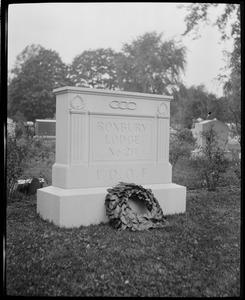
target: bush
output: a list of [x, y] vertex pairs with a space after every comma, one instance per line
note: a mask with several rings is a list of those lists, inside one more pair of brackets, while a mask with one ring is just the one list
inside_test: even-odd
[[190, 157], [191, 153], [195, 146], [196, 140], [193, 136], [191, 131], [190, 130], [185, 128], [170, 136], [170, 145], [169, 158], [170, 162], [172, 165], [172, 169], [174, 169], [177, 163], [181, 158], [186, 157]]
[[40, 177], [44, 179], [47, 185], [51, 185], [52, 171], [52, 165], [54, 164], [55, 156], [55, 141], [53, 140], [48, 140], [41, 138], [34, 140], [31, 146], [30, 151], [30, 156], [27, 168], [25, 170], [22, 176], [25, 178], [31, 178], [35, 177], [40, 178]]
[[229, 171], [226, 173], [228, 173], [225, 179], [226, 179], [226, 186], [229, 185], [240, 185], [241, 183], [241, 163], [239, 159], [237, 160], [231, 160], [229, 163]]
[[233, 168], [232, 168], [238, 179], [241, 180], [241, 161], [239, 160], [235, 161], [234, 160]]
[[35, 177], [39, 178], [43, 178], [47, 184], [51, 184], [51, 178], [52, 164], [54, 163], [55, 147], [55, 141], [51, 141], [40, 138], [35, 140], [30, 137], [23, 135], [20, 137], [11, 137], [9, 134], [7, 137], [7, 191], [9, 196], [12, 197], [15, 190], [18, 179], [31, 179]]
[[27, 160], [29, 152], [29, 145], [30, 141], [28, 140], [19, 139], [15, 137], [13, 137], [8, 134], [7, 137], [7, 189], [8, 195], [10, 195], [11, 196], [18, 178], [22, 175], [24, 171], [27, 166]]
[[200, 154], [191, 160], [192, 165], [197, 171], [198, 176], [203, 180], [206, 186], [209, 191], [216, 189], [223, 177], [223, 174], [228, 170], [229, 164], [229, 160], [225, 156], [224, 150], [219, 147], [218, 140], [218, 136], [212, 125], [209, 129], [201, 133], [201, 138], [205, 140], [205, 146], [200, 148]]

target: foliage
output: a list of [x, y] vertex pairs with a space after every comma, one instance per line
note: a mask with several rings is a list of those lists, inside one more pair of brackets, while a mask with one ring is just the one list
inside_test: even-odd
[[55, 140], [46, 140], [43, 138], [37, 138], [39, 139], [34, 139], [31, 146], [29, 150], [29, 164], [28, 162], [29, 167], [24, 170], [22, 177], [25, 178], [31, 178], [35, 177], [38, 178], [42, 178], [45, 180], [45, 184], [47, 185], [51, 185], [52, 183], [52, 167], [55, 161]]
[[[226, 99], [225, 107], [226, 106], [227, 121], [236, 123], [237, 131], [240, 135], [241, 123], [241, 35], [240, 12], [240, 4], [227, 3], [229, 4], [223, 4], [223, 12], [217, 14], [217, 19], [213, 22], [213, 26], [217, 26], [221, 33], [221, 40], [233, 40], [233, 49], [231, 53], [226, 53], [228, 59], [227, 68], [230, 72], [229, 76], [223, 75], [219, 76], [220, 81], [225, 82], [224, 87], [224, 92]], [[189, 34], [189, 33], [194, 31], [196, 36], [200, 26], [203, 22], [210, 23], [210, 9], [217, 7], [218, 3], [193, 3], [188, 5], [188, 13], [185, 19], [186, 23], [186, 29], [183, 35]]]
[[10, 197], [12, 196], [12, 192], [15, 184], [22, 174], [27, 166], [29, 150], [30, 145], [31, 141], [29, 140], [25, 140], [21, 138], [17, 138], [8, 134], [7, 137], [7, 149], [6, 153], [7, 155], [6, 159], [7, 163], [7, 190]]
[[117, 85], [115, 65], [115, 57], [116, 53], [110, 48], [106, 49], [101, 48], [96, 50], [85, 50], [82, 54], [75, 57], [70, 68], [70, 77], [74, 85], [84, 87], [104, 89], [116, 89]]
[[96, 88], [119, 89], [127, 91], [150, 93], [158, 93], [160, 94], [170, 92], [179, 81], [180, 76], [180, 72], [184, 70], [185, 60], [185, 48], [178, 46], [173, 40], [162, 42], [162, 35], [155, 32], [151, 32], [143, 35], [134, 40], [131, 44], [124, 44], [121, 52], [117, 53], [110, 48], [85, 51], [74, 59], [70, 69], [70, 77], [72, 81], [76, 86], [80, 86]]
[[18, 179], [43, 178], [48, 185], [51, 184], [51, 174], [52, 166], [54, 162], [55, 148], [55, 142], [50, 141], [46, 141], [42, 138], [34, 139], [24, 133], [20, 136], [13, 137], [9, 135], [7, 137], [7, 159], [6, 157], [7, 165], [7, 188], [10, 197], [14, 196], [13, 192], [15, 192], [14, 187]]
[[222, 121], [226, 121], [225, 114], [225, 107], [222, 101], [216, 98], [216, 96], [211, 93], [208, 93], [203, 85], [193, 86], [186, 88], [182, 83], [178, 87], [178, 91], [173, 91], [174, 99], [171, 103], [171, 120], [172, 124], [179, 124], [183, 126], [181, 127], [191, 128], [193, 123], [193, 119], [201, 118], [206, 119], [208, 112], [212, 111], [212, 117]]
[[118, 82], [120, 89], [127, 91], [158, 94], [168, 93], [174, 89], [180, 78], [180, 72], [184, 71], [185, 63], [185, 48], [176, 44], [173, 40], [166, 41], [162, 42], [162, 34], [158, 34], [155, 32], [150, 32], [136, 38], [131, 44], [124, 44], [122, 51], [117, 57], [116, 62]]
[[17, 139], [22, 138], [26, 138], [33, 137], [35, 132], [35, 130], [34, 126], [28, 126], [25, 118], [22, 113], [18, 112], [17, 112], [15, 116], [13, 116], [13, 120], [15, 123], [15, 128], [14, 132], [15, 136]]
[[[167, 223], [164, 218], [162, 210], [157, 200], [152, 193], [150, 189], [144, 189], [142, 186], [131, 183], [132, 184], [121, 182], [111, 189], [108, 189], [108, 193], [105, 200], [106, 212], [112, 226], [117, 229], [122, 230], [126, 229], [137, 230], [139, 231], [151, 228], [157, 228], [164, 227]], [[138, 214], [129, 207], [128, 200], [130, 199], [134, 199], [136, 198], [143, 202], [148, 210], [146, 214]]]
[[201, 138], [205, 140], [205, 146], [200, 148], [200, 153], [197, 157], [193, 158], [192, 162], [194, 167], [198, 172], [200, 177], [205, 180], [206, 185], [209, 191], [214, 190], [218, 187], [223, 177], [222, 175], [227, 171], [229, 165], [228, 160], [225, 156], [224, 149], [221, 149], [218, 143], [218, 137], [217, 132], [213, 129], [213, 125], [209, 129], [200, 133]]
[[15, 135], [17, 139], [20, 138], [25, 135], [26, 132], [25, 121], [18, 121], [17, 123], [16, 121], [15, 130]]
[[[36, 198], [32, 196], [25, 197], [24, 202], [10, 202], [6, 209], [6, 291], [8, 296], [29, 296], [98, 297], [182, 297], [186, 298], [215, 297], [239, 297], [241, 293], [241, 204], [240, 190], [231, 190], [227, 186], [215, 192], [209, 192], [204, 189], [196, 191], [188, 191], [186, 213], [167, 217], [171, 225], [162, 230], [149, 230], [133, 232], [129, 230], [117, 231], [107, 224], [94, 225], [76, 228], [60, 228], [51, 223], [40, 218], [36, 212]], [[180, 173], [184, 168], [180, 166]]]
[[173, 171], [175, 167], [177, 162], [183, 157], [190, 157], [191, 153], [191, 150], [194, 150], [194, 148], [196, 140], [193, 136], [191, 131], [186, 128], [181, 130], [174, 134], [170, 135], [170, 145], [169, 156], [169, 160], [172, 165], [172, 167]]
[[236, 176], [236, 178], [237, 178], [240, 185], [241, 181], [241, 160], [239, 159], [235, 159], [237, 160], [232, 160], [230, 163], [231, 172], [232, 170]]
[[[230, 4], [224, 4], [223, 7], [224, 8], [222, 13], [218, 14], [216, 19], [213, 23], [213, 26], [217, 26], [222, 34], [221, 36], [222, 40], [225, 40], [231, 38], [235, 40], [240, 37], [241, 32], [240, 23], [240, 4], [235, 4], [228, 3]], [[218, 6], [218, 3], [193, 3], [188, 5], [187, 9], [189, 12], [185, 18], [186, 25], [186, 29], [183, 35], [185, 35], [193, 31], [196, 37], [200, 24], [205, 23], [210, 25], [210, 9]], [[180, 5], [180, 8], [183, 8], [183, 5]], [[229, 33], [227, 33], [229, 28]]]
[[15, 115], [12, 116], [12, 118], [15, 123], [20, 122], [24, 123], [25, 122], [28, 120], [24, 117], [23, 113], [22, 113], [18, 111], [17, 111]]
[[55, 112], [55, 98], [53, 94], [53, 89], [62, 86], [66, 85], [70, 82], [67, 77], [68, 73], [68, 70], [66, 66], [61, 60], [59, 56], [55, 51], [47, 50], [42, 47], [38, 47], [38, 49], [30, 47], [27, 52], [26, 48], [18, 57], [16, 65], [18, 66], [12, 70], [15, 76], [10, 82], [8, 90], [9, 103], [8, 107], [9, 111], [8, 113], [10, 117], [16, 114], [18, 111], [24, 114], [25, 118], [31, 121], [35, 121], [36, 118], [52, 118]]
[[8, 113], [9, 117], [15, 116], [18, 112], [22, 113], [27, 120], [33, 121], [37, 118], [53, 118], [55, 111], [55, 97], [52, 89], [67, 85], [72, 85], [92, 88], [117, 89], [128, 91], [163, 94], [161, 93], [168, 93], [174, 89], [179, 81], [181, 71], [184, 71], [185, 61], [185, 48], [178, 45], [172, 40], [162, 42], [162, 35], [155, 32], [151, 32], [143, 35], [134, 40], [131, 44], [125, 44], [121, 52], [117, 53], [110, 48], [106, 49], [87, 50], [75, 57], [70, 66], [65, 65], [60, 58], [57, 52], [46, 49], [39, 45], [31, 45], [26, 47], [17, 57], [15, 65], [11, 71], [12, 77], [8, 86]]
[[226, 109], [226, 113], [227, 119], [230, 123], [234, 123], [236, 128], [236, 135], [242, 136], [241, 135], [241, 71], [240, 73], [233, 71], [232, 70], [230, 79], [225, 83], [224, 88], [225, 93], [224, 104]]
[[13, 68], [11, 71], [11, 75], [14, 77], [21, 75], [22, 70], [26, 62], [32, 58], [33, 58], [38, 55], [42, 49], [44, 49], [40, 44], [36, 45], [35, 44], [31, 44], [31, 45], [26, 46], [23, 51], [19, 54], [17, 55], [15, 63]]

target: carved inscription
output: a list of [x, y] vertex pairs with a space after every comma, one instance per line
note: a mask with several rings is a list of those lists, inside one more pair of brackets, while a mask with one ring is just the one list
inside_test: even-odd
[[97, 179], [100, 180], [106, 180], [110, 179], [111, 180], [115, 180], [119, 181], [125, 178], [130, 179], [128, 180], [135, 178], [142, 178], [146, 177], [148, 173], [148, 169], [146, 168], [132, 169], [134, 168], [129, 168], [125, 170], [119, 169], [110, 169], [107, 171], [103, 169], [97, 169]]
[[93, 159], [105, 161], [106, 160], [141, 160], [149, 159], [151, 155], [151, 141], [152, 137], [151, 120], [140, 118], [136, 119], [116, 117], [108, 119], [101, 117], [95, 117], [93, 121]]

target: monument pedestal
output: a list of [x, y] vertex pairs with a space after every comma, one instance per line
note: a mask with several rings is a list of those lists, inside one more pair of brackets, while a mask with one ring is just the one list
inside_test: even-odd
[[165, 215], [169, 215], [183, 213], [186, 211], [186, 187], [172, 183], [167, 183], [169, 184], [157, 184], [143, 185], [144, 188], [151, 189], [155, 197], [158, 201], [163, 211], [164, 216]]
[[[108, 222], [104, 205], [108, 187], [74, 189], [65, 189], [51, 186], [37, 190], [37, 211], [43, 219], [53, 222], [56, 226], [69, 228], [73, 227], [86, 226], [93, 224], [98, 224], [102, 222]], [[182, 186], [172, 183], [167, 184], [157, 184], [143, 185], [143, 187], [151, 189], [154, 195], [158, 201], [165, 215], [184, 213], [186, 209], [186, 188]]]

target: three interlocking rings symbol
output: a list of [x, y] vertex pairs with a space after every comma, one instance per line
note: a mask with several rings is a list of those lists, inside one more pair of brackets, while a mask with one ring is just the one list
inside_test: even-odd
[[111, 108], [116, 109], [124, 109], [135, 110], [136, 108], [136, 103], [134, 102], [118, 101], [114, 100], [109, 103], [111, 104], [109, 104]]

